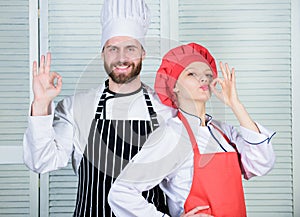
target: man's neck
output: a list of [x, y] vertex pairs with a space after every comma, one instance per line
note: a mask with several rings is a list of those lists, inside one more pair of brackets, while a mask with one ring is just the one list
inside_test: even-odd
[[109, 79], [109, 90], [116, 93], [122, 94], [126, 94], [131, 93], [138, 90], [141, 86], [141, 81], [139, 76], [137, 76], [137, 77], [129, 82], [124, 84], [120, 84], [116, 83], [110, 78]]

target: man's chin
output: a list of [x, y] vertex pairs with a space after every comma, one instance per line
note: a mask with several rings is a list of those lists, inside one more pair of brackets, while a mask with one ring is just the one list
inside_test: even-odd
[[131, 82], [137, 78], [137, 74], [136, 76], [127, 76], [122, 74], [117, 76], [113, 75], [110, 75], [110, 77], [115, 83], [120, 84], [126, 84]]

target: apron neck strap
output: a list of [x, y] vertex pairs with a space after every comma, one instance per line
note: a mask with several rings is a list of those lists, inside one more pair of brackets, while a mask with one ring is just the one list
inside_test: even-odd
[[195, 138], [194, 134], [187, 120], [182, 114], [179, 110], [178, 112], [178, 117], [183, 123], [188, 133], [190, 140], [191, 141], [194, 153], [200, 153], [199, 148], [198, 150], [198, 145]]
[[158, 124], [157, 116], [156, 112], [155, 112], [149, 95], [145, 85], [142, 82], [142, 87], [144, 96], [147, 106], [151, 121], [153, 130], [154, 130], [159, 127], [159, 122]]
[[[143, 93], [146, 103], [148, 111], [152, 125], [153, 130], [157, 128], [159, 126], [156, 112], [155, 112], [149, 95], [145, 85], [142, 82], [142, 87]], [[105, 120], [105, 104], [107, 99], [114, 98], [114, 96], [111, 96], [107, 97], [107, 94], [109, 90], [109, 82], [108, 78], [105, 82], [105, 86], [101, 97], [100, 98], [95, 116], [95, 119], [100, 119], [102, 112], [104, 113], [103, 116]]]

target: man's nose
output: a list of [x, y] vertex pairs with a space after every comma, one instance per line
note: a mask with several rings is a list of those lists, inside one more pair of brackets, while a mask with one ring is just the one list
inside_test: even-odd
[[126, 53], [126, 52], [121, 50], [119, 53], [118, 58], [119, 58], [119, 62], [123, 62], [121, 63], [126, 62], [128, 61], [128, 57]]

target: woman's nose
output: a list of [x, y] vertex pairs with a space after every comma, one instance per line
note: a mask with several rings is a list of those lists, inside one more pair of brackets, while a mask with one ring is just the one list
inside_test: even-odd
[[207, 76], [205, 75], [201, 75], [203, 76], [200, 76], [198, 80], [203, 83], [207, 83], [209, 80]]

